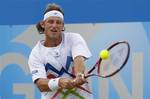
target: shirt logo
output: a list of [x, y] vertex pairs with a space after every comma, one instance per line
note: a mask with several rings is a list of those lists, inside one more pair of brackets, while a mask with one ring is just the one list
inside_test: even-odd
[[34, 70], [33, 69], [32, 74], [38, 73], [38, 70]]

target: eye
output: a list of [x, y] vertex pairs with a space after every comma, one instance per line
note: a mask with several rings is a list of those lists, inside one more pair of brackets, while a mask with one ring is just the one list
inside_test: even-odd
[[57, 22], [55, 23], [59, 25], [63, 23], [62, 22], [58, 20], [59, 21], [55, 21]]
[[52, 20], [48, 20], [48, 23], [53, 24], [55, 22]]

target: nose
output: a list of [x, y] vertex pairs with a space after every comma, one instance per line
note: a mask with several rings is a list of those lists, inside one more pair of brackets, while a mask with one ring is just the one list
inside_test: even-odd
[[57, 27], [59, 25], [55, 22], [53, 22], [52, 26], [55, 27]]

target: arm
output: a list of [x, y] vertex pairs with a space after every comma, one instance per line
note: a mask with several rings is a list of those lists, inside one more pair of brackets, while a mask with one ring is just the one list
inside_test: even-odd
[[73, 80], [75, 85], [78, 86], [79, 86], [85, 83], [86, 81], [86, 79], [84, 77], [85, 66], [84, 63], [85, 60], [83, 56], [77, 56], [76, 58], [75, 56], [74, 63], [74, 71], [76, 76], [77, 77]]
[[74, 63], [74, 67], [75, 75], [79, 73], [84, 73], [85, 69], [84, 62], [85, 60], [83, 56], [77, 56], [76, 58], [75, 56]]
[[72, 54], [74, 62], [74, 70], [76, 77], [74, 80], [77, 86], [80, 85], [84, 84], [86, 81], [85, 77], [84, 79], [85, 66], [84, 64], [86, 59], [88, 59], [91, 55], [91, 54], [85, 41], [79, 34], [75, 34], [73, 35], [71, 41], [72, 39]]
[[31, 53], [28, 61], [30, 72], [31, 72], [33, 81], [37, 86], [41, 92], [53, 91], [59, 88], [63, 88], [67, 89], [75, 87], [74, 86], [72, 82], [72, 79], [64, 78], [50, 78], [48, 79], [46, 74], [45, 67], [43, 64], [43, 63], [40, 58], [40, 54], [39, 56], [38, 53], [34, 53], [36, 52], [32, 53]]
[[[85, 67], [84, 64], [84, 59], [85, 61], [84, 57], [80, 56], [77, 56], [74, 60], [74, 65], [75, 75], [76, 75], [80, 73], [84, 74]], [[52, 91], [48, 85], [50, 79], [42, 78], [38, 78], [40, 79], [35, 80], [35, 82], [37, 86], [41, 92], [50, 91]], [[60, 78], [58, 83], [58, 87], [61, 88], [68, 89], [76, 87], [77, 84], [74, 83], [72, 79], [66, 78]], [[85, 81], [83, 81], [80, 79], [78, 79], [82, 81], [83, 82], [80, 82], [76, 80], [78, 82], [76, 83], [81, 83], [81, 84]]]
[[48, 86], [49, 79], [42, 78], [40, 78], [36, 80], [35, 79], [35, 83], [41, 92], [50, 91], [51, 91], [49, 87]]
[[[52, 91], [54, 90], [51, 90], [51, 85], [52, 85], [54, 84], [50, 84], [49, 81], [53, 79], [51, 79], [40, 78], [35, 81], [35, 82], [41, 92]], [[66, 78], [59, 78], [58, 85], [56, 89], [70, 89], [76, 87], [74, 84], [72, 79]]]
[[[68, 89], [76, 87], [77, 85], [81, 85], [81, 84], [85, 83], [85, 80], [77, 76], [77, 78], [75, 78], [76, 82], [73, 82], [73, 80], [68, 78], [60, 78], [58, 83], [58, 87], [61, 88]], [[85, 67], [84, 64], [84, 60], [85, 60], [83, 56], [77, 56], [74, 60], [74, 67], [75, 75], [77, 75], [81, 73], [84, 74]], [[35, 81], [35, 82], [41, 92], [48, 91], [53, 91], [49, 88], [48, 84], [49, 80], [52, 80], [50, 79], [40, 78]]]

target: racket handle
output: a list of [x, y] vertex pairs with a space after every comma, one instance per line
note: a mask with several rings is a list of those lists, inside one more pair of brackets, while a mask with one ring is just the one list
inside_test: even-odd
[[92, 77], [92, 76], [103, 77], [101, 75], [95, 74], [88, 74], [90, 75], [86, 75], [85, 78]]
[[87, 78], [91, 76], [92, 75], [88, 75], [84, 76], [84, 78]]

